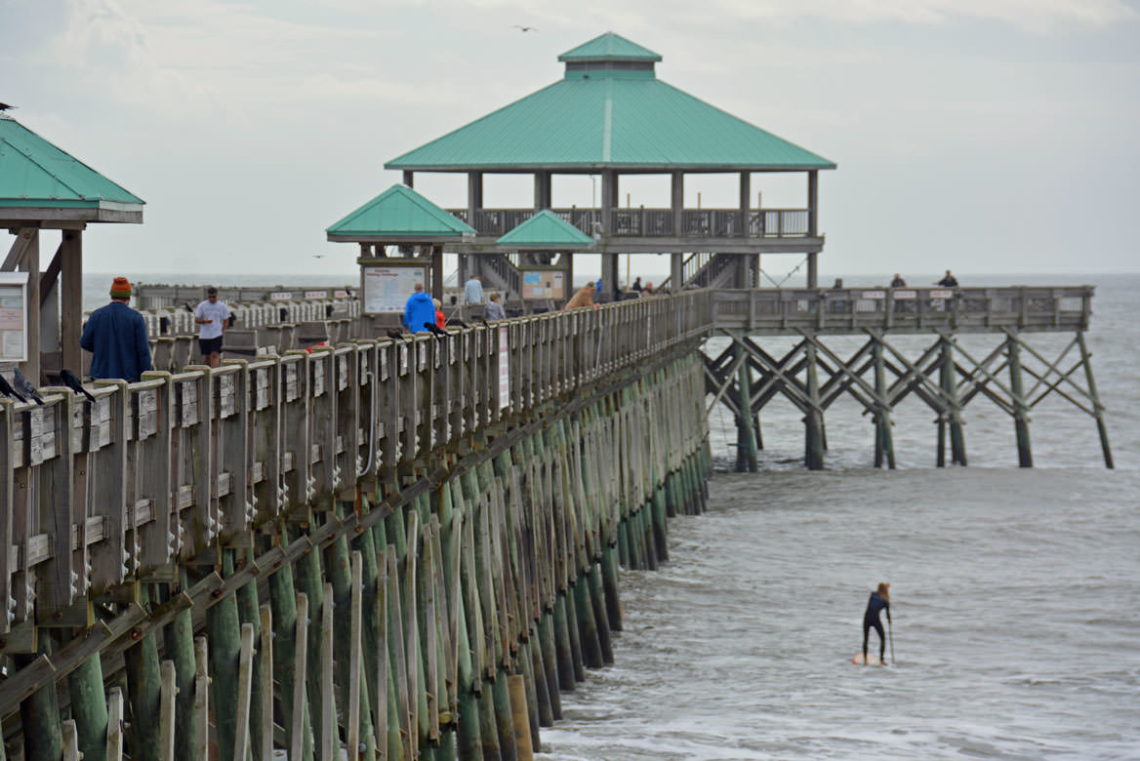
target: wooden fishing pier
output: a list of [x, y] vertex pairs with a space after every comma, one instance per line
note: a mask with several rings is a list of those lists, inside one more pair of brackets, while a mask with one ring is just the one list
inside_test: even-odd
[[270, 758], [273, 748], [289, 749], [290, 758], [335, 758], [336, 748], [363, 749], [363, 758], [515, 756], [515, 742], [537, 740], [537, 727], [558, 717], [558, 690], [572, 690], [584, 669], [612, 662], [611, 631], [621, 629], [616, 568], [653, 568], [666, 554], [666, 515], [701, 510], [709, 467], [699, 343], [706, 330], [708, 292], [540, 317], [407, 340], [364, 341], [205, 368], [149, 373], [139, 383], [99, 382], [92, 403], [64, 389], [45, 389], [44, 405], [0, 403], [0, 562], [10, 570], [0, 580], [9, 615], [0, 625], [0, 651], [12, 665], [0, 688], [0, 709], [28, 759], [88, 758], [143, 758]]

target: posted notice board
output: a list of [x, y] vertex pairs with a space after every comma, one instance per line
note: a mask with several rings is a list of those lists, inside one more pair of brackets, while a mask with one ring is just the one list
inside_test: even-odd
[[0, 362], [23, 362], [28, 360], [27, 323], [27, 272], [0, 272]]
[[407, 300], [413, 292], [414, 284], [425, 281], [426, 270], [424, 266], [362, 265], [362, 290], [363, 308], [365, 313], [403, 313]]
[[522, 271], [522, 299], [551, 299], [562, 300], [565, 296], [564, 277], [565, 273], [561, 271], [545, 270]]

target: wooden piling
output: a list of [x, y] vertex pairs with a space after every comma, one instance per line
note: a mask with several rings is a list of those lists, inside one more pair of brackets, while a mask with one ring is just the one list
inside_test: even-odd
[[882, 342], [875, 336], [872, 343], [875, 401], [874, 423], [875, 427], [875, 442], [874, 465], [880, 469], [885, 463], [889, 469], [895, 469], [896, 465], [892, 430], [891, 409], [888, 392]]
[[943, 401], [946, 407], [945, 417], [939, 416], [939, 428], [938, 465], [944, 466], [944, 429], [948, 426], [950, 437], [951, 463], [964, 466], [968, 465], [961, 416], [961, 408], [958, 395], [957, 374], [953, 353], [953, 344], [944, 334], [939, 340], [939, 375]]
[[737, 447], [736, 472], [758, 472], [758, 447], [752, 408], [751, 370], [746, 348], [737, 340], [734, 344], [737, 367], [737, 393], [736, 404], [739, 411], [736, 416], [737, 434]]
[[1013, 404], [1013, 414], [1019, 467], [1028, 468], [1033, 467], [1033, 462], [1029, 429], [1029, 406], [1025, 394], [1023, 383], [1020, 342], [1016, 334], [1011, 332], [1007, 339], [1006, 346], [1008, 358], [1011, 397]]
[[76, 725], [78, 749], [86, 761], [106, 761], [106, 737], [108, 721], [106, 697], [104, 693], [103, 674], [100, 656], [96, 655], [87, 659], [68, 679], [71, 713]]
[[1091, 354], [1087, 348], [1084, 336], [1084, 331], [1077, 331], [1077, 340], [1085, 374], [1090, 400], [1092, 404], [1104, 461], [1106, 468], [1114, 469], [1114, 461], [1110, 446], [1104, 415], [1105, 408], [1100, 400], [1095, 381], [1091, 361]]

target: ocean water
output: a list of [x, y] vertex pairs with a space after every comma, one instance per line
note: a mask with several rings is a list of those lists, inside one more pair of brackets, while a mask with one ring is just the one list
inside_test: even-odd
[[[969, 468], [934, 468], [934, 415], [911, 397], [896, 412], [897, 471], [873, 470], [873, 426], [854, 404], [838, 404], [827, 414], [827, 471], [802, 471], [802, 421], [791, 405], [776, 405], [762, 416], [765, 450], [760, 474], [717, 473], [712, 482], [709, 512], [670, 523], [670, 562], [659, 570], [622, 572], [624, 630], [615, 638], [615, 666], [589, 672], [587, 681], [562, 697], [564, 719], [542, 733], [542, 759], [565, 761], [905, 759], [1140, 759], [1140, 415], [1140, 328], [1137, 324], [1140, 276], [1033, 278], [1033, 282], [1096, 284], [1094, 325], [1088, 337], [1118, 469], [1103, 468], [1094, 422], [1059, 397], [1049, 397], [1034, 411], [1031, 428], [1036, 468], [1017, 469], [1012, 421], [989, 402], [976, 398], [966, 409]], [[879, 581], [891, 581], [895, 663], [888, 668], [852, 666], [849, 658], [861, 648], [861, 617], [869, 593]], [[714, 454], [724, 469], [735, 459], [731, 416], [714, 410], [710, 416]], [[1030, 337], [1031, 344], [1055, 358], [1072, 336]], [[926, 339], [899, 339], [898, 346], [918, 351]], [[964, 341], [980, 351], [997, 339], [978, 337]], [[986, 283], [1012, 283], [1025, 278], [985, 278]], [[845, 278], [847, 284], [874, 284], [869, 279]]]

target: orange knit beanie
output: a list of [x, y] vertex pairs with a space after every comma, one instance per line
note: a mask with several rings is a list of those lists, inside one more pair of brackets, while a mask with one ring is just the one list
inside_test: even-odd
[[132, 291], [132, 285], [126, 277], [119, 276], [114, 279], [110, 289], [110, 294], [112, 298], [130, 298]]

